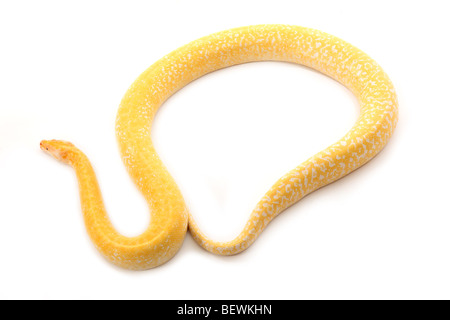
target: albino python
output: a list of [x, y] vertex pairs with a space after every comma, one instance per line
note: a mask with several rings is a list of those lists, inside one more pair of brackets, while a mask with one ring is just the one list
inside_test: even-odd
[[[96, 247], [109, 261], [121, 267], [136, 270], [148, 269], [163, 264], [176, 254], [182, 244], [188, 227], [195, 241], [206, 250], [219, 255], [233, 255], [248, 248], [273, 218], [306, 195], [350, 173], [374, 157], [385, 145], [391, 136], [397, 123], [398, 103], [392, 83], [377, 63], [360, 50], [338, 38], [313, 29], [287, 25], [258, 25], [233, 29], [213, 34], [194, 41], [168, 54], [142, 73], [129, 89], [121, 102], [116, 121], [116, 133], [123, 161], [132, 179], [148, 203], [151, 214], [151, 223], [144, 233], [136, 237], [126, 237], [118, 233], [112, 225], [106, 213], [94, 171], [88, 159], [82, 152], [69, 142], [53, 140], [41, 142], [41, 149], [75, 168], [79, 184], [82, 209], [88, 233]], [[179, 189], [155, 151], [151, 138], [151, 125], [156, 112], [165, 100], [192, 81], [212, 71], [247, 62], [270, 60], [293, 62], [315, 69], [339, 81], [353, 92], [359, 100], [361, 112], [357, 122], [343, 138], [298, 166], [279, 179], [257, 204], [243, 230], [234, 240], [227, 242], [212, 241], [203, 234], [188, 211]]]

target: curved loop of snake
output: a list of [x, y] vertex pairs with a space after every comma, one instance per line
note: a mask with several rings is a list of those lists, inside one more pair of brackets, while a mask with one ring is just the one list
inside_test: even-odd
[[[388, 141], [397, 123], [398, 103], [392, 83], [377, 63], [360, 50], [336, 37], [313, 29], [286, 25], [259, 25], [233, 29], [210, 35], [190, 43], [165, 56], [141, 74], [129, 89], [121, 102], [116, 121], [116, 133], [123, 161], [132, 179], [147, 201], [151, 212], [151, 222], [147, 230], [139, 236], [131, 238], [118, 234], [108, 218], [93, 168], [85, 155], [69, 142], [53, 140], [41, 142], [41, 148], [74, 168], [78, 177], [83, 214], [88, 233], [96, 247], [109, 261], [121, 267], [136, 270], [148, 269], [162, 264], [174, 256], [182, 245], [188, 225], [191, 233], [198, 244], [212, 253], [223, 255], [233, 255], [248, 248], [273, 218], [306, 195], [346, 175], [364, 164], [376, 155]], [[201, 232], [187, 209], [179, 189], [155, 151], [150, 134], [153, 119], [160, 105], [174, 93], [192, 81], [212, 71], [247, 62], [270, 60], [293, 62], [315, 69], [339, 81], [353, 92], [359, 100], [361, 111], [359, 118], [349, 132], [341, 139], [287, 173], [276, 182], [257, 204], [243, 230], [234, 240], [227, 242], [216, 242], [209, 239]]]

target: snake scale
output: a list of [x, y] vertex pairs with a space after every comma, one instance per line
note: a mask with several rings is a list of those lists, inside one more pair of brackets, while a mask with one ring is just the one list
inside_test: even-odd
[[[126, 237], [118, 233], [108, 218], [94, 171], [87, 157], [71, 143], [57, 140], [43, 140], [40, 148], [73, 167], [78, 177], [82, 210], [87, 231], [95, 246], [107, 260], [121, 267], [134, 270], [145, 270], [162, 264], [174, 256], [181, 246], [188, 228], [197, 243], [210, 252], [222, 255], [234, 255], [248, 248], [273, 218], [306, 195], [350, 173], [374, 157], [388, 142], [396, 126], [398, 114], [398, 102], [392, 83], [377, 63], [360, 50], [338, 38], [314, 29], [288, 25], [255, 25], [227, 30], [198, 39], [168, 54], [144, 71], [131, 86], [121, 101], [116, 120], [116, 134], [122, 158], [130, 176], [148, 203], [151, 214], [151, 222], [145, 232], [136, 237]], [[256, 205], [241, 233], [234, 239], [228, 242], [215, 242], [203, 234], [188, 211], [178, 187], [160, 159], [153, 146], [150, 133], [153, 119], [159, 107], [175, 92], [201, 76], [219, 69], [248, 62], [270, 60], [291, 62], [315, 69], [335, 79], [351, 90], [358, 99], [361, 109], [359, 117], [354, 125], [343, 138], [307, 160], [283, 176], [273, 185]]]

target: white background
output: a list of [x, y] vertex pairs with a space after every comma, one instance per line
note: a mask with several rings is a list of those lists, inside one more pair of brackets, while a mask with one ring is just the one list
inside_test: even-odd
[[[296, 1], [187, 1], [0, 1], [0, 298], [85, 299], [386, 299], [450, 298], [449, 133], [449, 20], [445, 1]], [[400, 119], [395, 134], [381, 154], [365, 166], [341, 180], [306, 197], [275, 219], [247, 251], [232, 257], [219, 257], [202, 250], [188, 234], [180, 252], [169, 262], [153, 270], [134, 272], [120, 269], [106, 262], [95, 250], [84, 229], [75, 176], [71, 168], [57, 162], [39, 150], [40, 139], [70, 139], [89, 156], [97, 172], [110, 217], [119, 231], [128, 236], [138, 235], [150, 222], [145, 202], [132, 184], [120, 159], [114, 133], [115, 113], [123, 94], [138, 75], [165, 54], [197, 38], [229, 28], [262, 23], [283, 23], [311, 27], [336, 35], [366, 52], [384, 68], [396, 87], [400, 103]], [[239, 233], [256, 202], [280, 176], [343, 136], [359, 115], [357, 101], [346, 88], [317, 72], [287, 63], [266, 62], [237, 66], [205, 76], [172, 96], [160, 110], [155, 120], [152, 135], [160, 155], [181, 188], [190, 209], [204, 231], [214, 239], [229, 240]]]

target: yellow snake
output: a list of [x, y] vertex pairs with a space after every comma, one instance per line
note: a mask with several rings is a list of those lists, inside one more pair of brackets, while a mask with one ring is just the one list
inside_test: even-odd
[[[121, 267], [136, 270], [148, 269], [162, 264], [174, 256], [182, 244], [188, 227], [196, 242], [210, 252], [222, 255], [233, 255], [248, 248], [273, 218], [306, 195], [344, 176], [366, 163], [380, 151], [391, 137], [397, 121], [398, 103], [392, 83], [377, 63], [360, 50], [338, 38], [314, 29], [287, 25], [259, 25], [232, 29], [207, 36], [192, 42], [168, 54], [142, 73], [129, 89], [121, 102], [116, 121], [116, 133], [123, 161], [132, 179], [148, 203], [151, 214], [151, 223], [144, 233], [136, 237], [126, 237], [118, 233], [112, 225], [106, 213], [94, 171], [88, 159], [82, 152], [69, 142], [53, 140], [41, 142], [41, 149], [75, 168], [79, 184], [82, 209], [88, 233], [96, 247], [109, 261]], [[216, 242], [209, 239], [201, 232], [187, 209], [179, 189], [161, 161], [153, 146], [150, 133], [153, 119], [159, 107], [174, 93], [192, 81], [212, 71], [246, 62], [267, 60], [286, 61], [311, 67], [339, 81], [353, 92], [359, 100], [361, 112], [355, 124], [343, 138], [298, 166], [279, 179], [257, 204], [243, 230], [234, 240], [227, 242]]]

